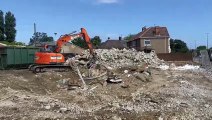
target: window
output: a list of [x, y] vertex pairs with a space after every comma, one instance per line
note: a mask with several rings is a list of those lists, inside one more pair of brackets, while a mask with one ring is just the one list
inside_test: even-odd
[[150, 40], [144, 40], [144, 46], [151, 46], [151, 44]]

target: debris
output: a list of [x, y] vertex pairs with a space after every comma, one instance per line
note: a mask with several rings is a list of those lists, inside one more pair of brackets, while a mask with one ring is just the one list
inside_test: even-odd
[[188, 104], [183, 102], [179, 104], [181, 105], [179, 106], [184, 107], [188, 107]]
[[[89, 89], [86, 91], [79, 89], [72, 91], [68, 91], [57, 87], [58, 84], [67, 84], [74, 85], [75, 81], [82, 84], [77, 74], [72, 71], [68, 73], [66, 72], [52, 72], [37, 74], [37, 77], [32, 73], [27, 70], [14, 70], [0, 71], [1, 78], [0, 83], [1, 86], [0, 91], [0, 107], [1, 111], [0, 119], [10, 119], [17, 118], [17, 119], [25, 117], [29, 119], [93, 119], [91, 118], [100, 119], [158, 119], [162, 120], [169, 119], [211, 119], [212, 112], [211, 107], [212, 89], [211, 77], [211, 70], [204, 69], [204, 72], [202, 69], [183, 71], [176, 71], [169, 69], [165, 71], [161, 71], [160, 69], [149, 67], [151, 71], [145, 70], [144, 72], [132, 71], [123, 67], [117, 70], [108, 70], [111, 72], [108, 77], [111, 79], [121, 79], [123, 80], [121, 84], [110, 84], [105, 88], [99, 85], [93, 85], [87, 84], [88, 81], [83, 78], [86, 84]], [[146, 82], [141, 82], [141, 80], [135, 78], [136, 73], [141, 79]], [[84, 73], [84, 72], [79, 65], [80, 73]], [[125, 70], [129, 70], [128, 74], [123, 74]], [[147, 82], [149, 78], [152, 82]], [[62, 74], [61, 78], [58, 74]]]
[[87, 90], [87, 86], [79, 70], [78, 66], [76, 66], [76, 70], [83, 84], [83, 89], [86, 90]]
[[136, 73], [134, 74], [135, 78], [136, 78], [142, 81], [142, 82], [146, 82], [146, 78], [145, 78], [144, 74]]
[[121, 83], [122, 81], [122, 79], [110, 79], [108, 80], [107, 81], [107, 82], [112, 83]]
[[64, 107], [65, 108], [60, 108], [61, 113], [62, 112], [66, 112], [68, 109]]
[[137, 72], [133, 74], [135, 78], [136, 78], [142, 81], [143, 82], [149, 82], [151, 80], [151, 76], [147, 73], [149, 75], [147, 75], [143, 73], [139, 73]]
[[177, 68], [175, 67], [177, 66], [173, 63], [171, 63], [169, 67], [171, 69]]
[[151, 74], [147, 72], [142, 72], [146, 75], [149, 76]]
[[203, 105], [206, 107], [204, 108], [209, 108], [211, 106], [207, 104]]
[[120, 85], [122, 86], [120, 87], [125, 88], [129, 88], [129, 84], [124, 83]]
[[113, 116], [112, 119], [113, 120], [123, 120], [121, 118], [117, 116]]
[[196, 70], [200, 68], [200, 66], [188, 65], [187, 63], [186, 65], [173, 68], [175, 69], [173, 70]]
[[[96, 49], [95, 51], [97, 54], [99, 60], [106, 65], [110, 67], [107, 68], [117, 68], [125, 66], [139, 65], [141, 63], [145, 63], [151, 66], [155, 67], [159, 65], [165, 61], [160, 60], [157, 56], [154, 51], [150, 52], [151, 53], [146, 53], [138, 51], [137, 51], [134, 49], [123, 49], [121, 50], [113, 48], [114, 49]], [[88, 50], [87, 50], [82, 53], [84, 54], [83, 56], [87, 58], [89, 58], [90, 54]], [[74, 58], [77, 59], [81, 57], [81, 55], [80, 57], [79, 55]]]
[[89, 90], [92, 91], [98, 87], [99, 86], [96, 86], [92, 88]]
[[124, 70], [124, 72], [126, 75], [129, 71], [128, 70]]
[[160, 70], [165, 70], [169, 69], [169, 66], [165, 64], [161, 64], [163, 65], [159, 65], [158, 68], [162, 69]]
[[161, 116], [157, 119], [159, 120], [163, 120], [163, 118]]
[[52, 107], [49, 105], [48, 105], [44, 107], [46, 108], [44, 109], [48, 110]]

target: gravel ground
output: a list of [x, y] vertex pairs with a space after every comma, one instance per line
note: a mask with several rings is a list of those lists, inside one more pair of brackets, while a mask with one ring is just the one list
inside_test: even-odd
[[0, 120], [7, 120], [15, 119], [20, 120], [55, 120], [59, 119], [63, 120], [76, 119], [90, 119], [99, 120], [103, 119], [122, 120], [136, 119], [141, 120], [141, 119], [154, 120], [179, 120], [177, 119], [193, 120], [212, 119], [212, 79], [210, 73], [203, 69], [188, 70], [177, 70], [169, 69], [163, 70], [156, 68], [150, 68], [151, 74], [146, 73], [135, 73], [135, 71], [129, 72], [123, 69], [118, 71], [117, 72], [123, 80], [123, 83], [115, 84], [109, 84], [106, 86], [102, 86], [102, 84], [96, 83], [90, 84], [88, 90], [83, 90], [79, 88], [75, 90], [67, 90], [66, 81], [71, 84], [73, 83], [81, 85], [79, 78], [74, 72], [52, 72], [37, 74], [36, 75], [26, 70], [16, 70], [0, 71]]

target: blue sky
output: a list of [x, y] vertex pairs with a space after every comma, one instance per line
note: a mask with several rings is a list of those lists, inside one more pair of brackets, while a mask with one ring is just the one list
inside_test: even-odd
[[[116, 39], [120, 36], [125, 36], [131, 33], [132, 34], [140, 32], [141, 28], [145, 26], [149, 27], [154, 25], [167, 27], [172, 38], [181, 39], [185, 41], [191, 49], [195, 47], [195, 40], [197, 45], [206, 45], [206, 33], [209, 33], [209, 40], [212, 40], [212, 0], [0, 0], [0, 9], [5, 12], [10, 11], [14, 14], [17, 20], [17, 35], [16, 40], [28, 43], [33, 33], [33, 23], [37, 23], [37, 31], [49, 33], [48, 35], [58, 38], [62, 34], [69, 33], [75, 30], [79, 31], [81, 27], [85, 27], [91, 37], [98, 35], [104, 40], [108, 37]], [[212, 41], [209, 41], [209, 46], [212, 47]], [[55, 32], [58, 32], [57, 36], [53, 36]]]

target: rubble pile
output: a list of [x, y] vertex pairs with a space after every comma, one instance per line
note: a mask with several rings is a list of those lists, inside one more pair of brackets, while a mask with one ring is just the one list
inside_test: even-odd
[[[158, 58], [154, 51], [150, 52], [151, 53], [146, 53], [138, 51], [137, 51], [134, 49], [128, 49], [130, 50], [124, 49], [120, 50], [118, 49], [112, 48], [114, 49], [96, 49], [95, 52], [96, 52], [98, 57], [100, 60], [100, 61], [113, 68], [116, 68], [124, 66], [137, 65], [143, 63], [145, 63], [151, 66], [156, 66], [160, 65], [163, 61]], [[90, 54], [89, 53], [89, 51], [84, 51], [83, 53], [87, 58]]]

